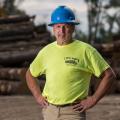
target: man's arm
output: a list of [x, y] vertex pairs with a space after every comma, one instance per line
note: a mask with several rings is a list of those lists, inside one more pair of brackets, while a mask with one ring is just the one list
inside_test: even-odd
[[92, 107], [106, 94], [114, 81], [116, 77], [115, 74], [111, 68], [108, 68], [108, 69], [104, 71], [102, 75], [102, 79], [97, 89], [93, 95], [81, 101], [79, 104], [75, 105], [73, 109], [77, 111], [83, 112], [84, 111]]
[[26, 80], [28, 87], [32, 93], [38, 103], [43, 107], [47, 106], [48, 104], [47, 100], [45, 100], [47, 99], [42, 96], [40, 88], [36, 81], [36, 78], [32, 76], [29, 69], [28, 69], [26, 73]]
[[106, 70], [105, 70], [102, 75], [102, 79], [98, 87], [97, 88], [97, 89], [93, 96], [96, 100], [97, 103], [109, 90], [109, 87], [110, 89], [113, 83], [116, 78], [116, 76], [112, 69], [110, 68]]

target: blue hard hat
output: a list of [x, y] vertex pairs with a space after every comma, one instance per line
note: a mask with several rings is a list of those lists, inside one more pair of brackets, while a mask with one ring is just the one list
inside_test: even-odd
[[76, 25], [80, 24], [79, 23], [75, 21], [75, 16], [72, 10], [69, 8], [65, 6], [60, 6], [56, 8], [53, 12], [51, 16], [51, 23], [47, 25], [51, 26], [55, 24], [62, 23], [66, 23]]

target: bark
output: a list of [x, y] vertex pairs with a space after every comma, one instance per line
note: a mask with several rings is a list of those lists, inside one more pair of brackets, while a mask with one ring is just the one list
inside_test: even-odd
[[12, 81], [0, 80], [0, 95], [4, 95], [13, 94], [17, 92], [17, 90], [19, 87], [21, 83], [20, 81], [13, 81], [15, 82]]
[[20, 51], [24, 50], [35, 49], [41, 47], [41, 48], [48, 44], [49, 42], [49, 38], [46, 37], [46, 38], [39, 40], [39, 41], [35, 39], [32, 39], [36, 42], [31, 41], [27, 42], [29, 41], [21, 41], [16, 43], [2, 44], [0, 46], [0, 51], [1, 53], [5, 52], [9, 51], [7, 52], [14, 51]]
[[35, 27], [35, 31], [38, 33], [45, 33], [47, 31], [46, 26], [45, 24], [41, 25]]
[[120, 93], [120, 79], [118, 82], [117, 80], [116, 89], [116, 93]]
[[15, 42], [20, 41], [24, 41], [22, 40], [27, 41], [28, 41], [33, 38], [33, 35], [31, 34], [27, 34], [29, 35], [19, 35], [11, 36], [7, 37], [9, 36], [5, 37], [0, 37], [0, 41], [1, 43], [6, 42], [4, 43], [8, 42], [12, 42], [17, 41]]
[[30, 21], [30, 19], [34, 19], [35, 16], [30, 17], [28, 16], [10, 16], [6, 17], [1, 17], [0, 20], [0, 24], [4, 24], [17, 23], [25, 21], [23, 22], [27, 21]]
[[28, 35], [33, 33], [34, 28], [32, 27], [27, 27], [25, 28], [25, 27], [20, 29], [18, 28], [6, 30], [1, 30], [0, 33], [0, 38], [4, 37], [8, 36], [6, 37], [10, 36], [23, 35]]
[[117, 67], [113, 68], [113, 69], [116, 75], [118, 81], [119, 79], [120, 81], [120, 67]]
[[35, 57], [38, 52], [41, 48], [36, 48], [36, 49], [25, 51], [13, 51], [0, 53], [0, 65], [5, 66], [11, 65], [14, 66], [18, 66], [22, 64], [23, 63], [27, 62], [31, 62]]
[[20, 76], [23, 75], [25, 73], [26, 69], [27, 68], [0, 68], [0, 80], [3, 81], [1, 80], [12, 81], [20, 81], [22, 77]]
[[32, 32], [32, 34], [30, 34], [26, 35], [28, 34], [18, 35], [11, 36], [7, 37], [9, 36], [5, 37], [0, 37], [0, 41], [1, 43], [5, 43], [5, 45], [7, 41], [8, 42], [12, 44], [15, 44], [12, 42], [16, 41], [14, 42], [24, 41], [28, 43], [28, 41], [30, 41], [34, 43], [34, 42], [38, 41], [42, 41], [44, 38], [45, 42], [47, 40], [50, 44], [50, 33], [48, 32], [43, 33], [39, 34], [35, 33], [37, 32]]
[[103, 44], [94, 44], [93, 46], [97, 49], [102, 52], [117, 52], [119, 50], [120, 52], [120, 41], [115, 41], [117, 42]]
[[5, 24], [1, 24], [0, 26], [0, 30], [8, 30], [12, 28], [18, 28], [19, 26], [20, 29], [26, 27], [34, 27], [34, 23], [31, 21], [22, 21], [24, 22], [17, 23]]

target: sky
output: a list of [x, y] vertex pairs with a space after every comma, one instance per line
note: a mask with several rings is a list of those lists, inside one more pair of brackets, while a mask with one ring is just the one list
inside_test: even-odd
[[[74, 12], [76, 16], [77, 22], [78, 20], [81, 24], [77, 27], [80, 28], [83, 32], [87, 32], [87, 25], [88, 27], [87, 18], [87, 7], [85, 2], [83, 1], [85, 0], [22, 0], [24, 1], [20, 3], [18, 7], [18, 1], [15, 2], [15, 4], [20, 10], [24, 10], [27, 14], [33, 16], [31, 15], [36, 15], [35, 22], [36, 25], [46, 23], [46, 24], [50, 23], [50, 19], [52, 11], [58, 6], [61, 5], [65, 5], [71, 8]], [[52, 28], [48, 27], [49, 30]]]

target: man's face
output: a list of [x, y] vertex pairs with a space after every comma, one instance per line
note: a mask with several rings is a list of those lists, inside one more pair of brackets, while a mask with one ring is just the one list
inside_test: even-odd
[[55, 36], [57, 40], [57, 41], [64, 42], [71, 40], [72, 36], [72, 34], [74, 31], [74, 25], [70, 24], [67, 24], [63, 23], [61, 24], [57, 24], [53, 25], [53, 31]]

